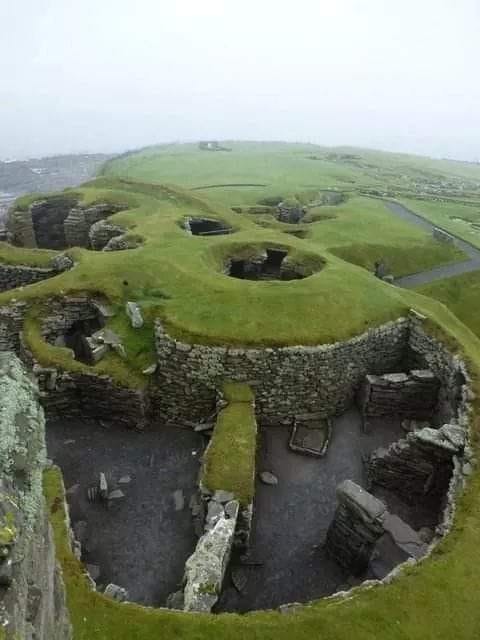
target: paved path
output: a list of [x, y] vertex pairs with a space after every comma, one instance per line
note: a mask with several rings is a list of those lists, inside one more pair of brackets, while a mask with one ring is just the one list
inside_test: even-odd
[[395, 280], [395, 285], [407, 288], [414, 288], [434, 281], [451, 277], [474, 271], [480, 270], [480, 249], [466, 241], [439, 226], [432, 223], [423, 217], [413, 212], [404, 206], [396, 202], [388, 201], [383, 201], [391, 213], [404, 220], [420, 227], [431, 234], [436, 227], [448, 233], [455, 238], [455, 246], [460, 249], [469, 256], [469, 260], [436, 267], [432, 269], [402, 277]]

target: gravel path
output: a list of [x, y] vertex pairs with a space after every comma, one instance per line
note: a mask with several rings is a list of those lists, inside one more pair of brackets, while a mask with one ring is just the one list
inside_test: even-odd
[[398, 217], [419, 227], [430, 233], [436, 228], [444, 230], [455, 238], [455, 246], [468, 255], [470, 259], [465, 261], [436, 267], [430, 270], [417, 273], [402, 277], [395, 280], [395, 285], [406, 288], [414, 288], [438, 280], [460, 275], [474, 271], [480, 270], [480, 249], [462, 239], [449, 231], [432, 223], [423, 217], [413, 212], [404, 206], [396, 202], [388, 201], [384, 201], [389, 211]]

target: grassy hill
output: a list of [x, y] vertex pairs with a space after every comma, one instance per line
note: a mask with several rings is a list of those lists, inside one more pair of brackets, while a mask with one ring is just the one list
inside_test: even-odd
[[[54, 278], [0, 295], [0, 305], [21, 298], [31, 303], [25, 338], [39, 361], [67, 368], [87, 367], [73, 360], [66, 350], [43, 342], [38, 325], [51, 296], [80, 292], [103, 293], [117, 312], [110, 325], [121, 337], [127, 353], [126, 361], [113, 354], [93, 367], [96, 371], [110, 374], [121, 383], [139, 386], [145, 383], [141, 370], [154, 359], [153, 321], [160, 317], [172, 335], [191, 341], [264, 346], [326, 343], [344, 339], [407, 313], [412, 306], [432, 319], [429, 327], [470, 363], [475, 393], [480, 394], [480, 341], [465, 324], [480, 335], [480, 325], [468, 304], [480, 302], [477, 273], [423, 288], [422, 293], [403, 290], [376, 279], [370, 271], [375, 260], [384, 259], [397, 276], [464, 258], [460, 251], [434, 240], [428, 233], [390, 215], [381, 200], [365, 196], [389, 193], [443, 226], [460, 223], [448, 216], [475, 216], [480, 198], [480, 166], [354, 149], [331, 149], [305, 144], [226, 142], [229, 151], [201, 151], [197, 145], [164, 145], [125, 155], [106, 164], [103, 176], [76, 189], [83, 203], [124, 202], [128, 208], [110, 218], [143, 240], [143, 245], [127, 252], [98, 252], [77, 248], [68, 249], [77, 266]], [[50, 469], [45, 476], [45, 489], [52, 515], [59, 558], [63, 567], [76, 640], [179, 638], [201, 640], [214, 637], [222, 640], [295, 638], [417, 640], [474, 640], [480, 627], [478, 589], [480, 509], [480, 476], [476, 472], [458, 507], [456, 527], [428, 560], [406, 570], [390, 586], [358, 589], [347, 599], [323, 599], [285, 615], [270, 611], [244, 615], [193, 615], [114, 602], [90, 590], [81, 566], [69, 547], [59, 472]], [[223, 271], [231, 252], [249, 253], [251, 246], [288, 248], [290, 256], [316, 269], [314, 274], [302, 280], [253, 282], [229, 277]], [[269, 212], [249, 209], [274, 196], [293, 198], [308, 208], [308, 221], [297, 226], [278, 222]], [[231, 235], [200, 237], [187, 235], [181, 224], [190, 215], [218, 218], [234, 229]], [[12, 264], [46, 264], [53, 253], [0, 244], [0, 260]], [[123, 308], [127, 300], [137, 300], [147, 321], [141, 332], [131, 329]], [[345, 198], [333, 207], [322, 202], [323, 190], [343, 193]], [[477, 447], [479, 402], [475, 402], [473, 441]], [[466, 324], [462, 323], [442, 302], [451, 307]], [[32, 199], [23, 199], [19, 205], [26, 207]]]

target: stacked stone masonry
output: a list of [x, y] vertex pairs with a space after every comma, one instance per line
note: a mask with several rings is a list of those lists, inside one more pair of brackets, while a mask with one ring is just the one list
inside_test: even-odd
[[115, 232], [101, 226], [92, 232], [93, 227], [113, 214], [126, 209], [127, 205], [107, 203], [99, 203], [88, 206], [79, 205], [77, 197], [65, 195], [34, 202], [26, 211], [14, 210], [9, 214], [8, 227], [9, 237], [14, 244], [22, 247], [60, 249], [73, 246], [103, 248], [111, 237], [124, 233], [124, 229], [111, 224], [106, 227], [115, 227]]
[[168, 336], [161, 323], [157, 322], [155, 332], [158, 364], [156, 385], [159, 391], [152, 398], [153, 409], [166, 420], [179, 421], [198, 419], [215, 409], [216, 389], [221, 389], [224, 380], [247, 382], [255, 393], [257, 414], [262, 422], [290, 422], [299, 414], [318, 413], [326, 417], [341, 413], [349, 407], [366, 373], [381, 373], [400, 370], [408, 343], [409, 322], [406, 318], [369, 331], [351, 340], [328, 345], [253, 349], [185, 344]]
[[21, 363], [12, 352], [1, 352], [0, 357], [0, 395], [2, 402], [0, 413], [0, 521], [2, 545], [0, 567], [0, 623], [8, 640], [69, 640], [71, 635], [62, 577], [56, 561], [54, 543], [42, 489], [42, 473], [46, 462], [44, 413], [38, 402], [38, 388], [25, 372]]
[[325, 417], [341, 414], [351, 405], [367, 375], [378, 375], [414, 369], [429, 369], [441, 384], [438, 400], [439, 413], [443, 422], [449, 422], [460, 401], [466, 374], [464, 365], [436, 339], [425, 332], [422, 319], [413, 313], [407, 317], [382, 325], [348, 341], [318, 346], [299, 346], [257, 349], [189, 344], [176, 340], [167, 334], [160, 321], [156, 322], [155, 335], [158, 364], [156, 377], [151, 389], [152, 411], [164, 420], [175, 422], [185, 422], [201, 419], [215, 410], [217, 392], [226, 380], [249, 383], [255, 393], [257, 415], [261, 422], [275, 424], [292, 422], [299, 415], [304, 418], [310, 413]]
[[384, 534], [383, 519], [387, 509], [382, 502], [350, 480], [346, 480], [337, 487], [337, 497], [338, 505], [332, 522], [327, 532], [326, 545], [327, 551], [336, 561], [355, 575], [361, 574], [367, 569], [376, 541]]
[[382, 376], [367, 375], [360, 393], [360, 404], [365, 426], [368, 426], [369, 419], [390, 416], [395, 416], [403, 418], [413, 418], [419, 420], [427, 420], [431, 419], [437, 407], [440, 384], [439, 379], [429, 370], [413, 370], [408, 374], [402, 373], [386, 374]]
[[402, 497], [404, 501], [417, 503], [423, 499], [434, 496], [444, 497], [447, 493], [454, 466], [452, 457], [462, 455], [466, 444], [466, 433], [464, 428], [454, 424], [447, 424], [438, 429], [427, 427], [408, 434], [406, 438], [394, 443], [387, 449], [382, 448], [377, 450], [372, 454], [367, 462], [367, 474], [370, 484], [382, 486]]
[[58, 275], [58, 271], [52, 268], [37, 268], [25, 266], [0, 264], [0, 292], [17, 288], [29, 285], [52, 277]]
[[390, 563], [382, 551], [382, 541], [388, 539], [396, 548], [395, 556], [418, 560], [428, 552], [428, 545], [424, 543], [413, 529], [396, 515], [389, 513], [384, 503], [352, 481], [347, 479], [337, 487], [337, 508], [327, 534], [325, 547], [327, 552], [342, 566], [354, 575], [362, 575], [369, 569], [376, 572], [370, 561], [382, 556], [382, 564], [387, 561], [383, 570], [388, 570]]

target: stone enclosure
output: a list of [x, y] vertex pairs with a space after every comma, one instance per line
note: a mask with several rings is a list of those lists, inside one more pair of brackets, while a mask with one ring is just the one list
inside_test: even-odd
[[107, 249], [113, 242], [113, 238], [124, 235], [126, 230], [117, 225], [108, 223], [106, 219], [113, 214], [126, 209], [126, 205], [99, 202], [91, 205], [81, 205], [77, 197], [72, 194], [61, 194], [33, 202], [26, 210], [14, 210], [10, 213], [7, 225], [10, 241], [14, 244], [21, 247], [40, 248], [60, 250], [70, 247], [76, 246], [100, 250]]
[[[96, 420], [142, 429], [154, 424], [201, 425], [216, 411], [224, 381], [247, 382], [254, 392], [257, 419], [262, 426], [324, 425], [324, 441], [318, 444], [318, 453], [328, 457], [330, 431], [335, 441], [335, 423], [328, 422], [357, 403], [367, 429], [379, 429], [379, 421], [395, 419], [405, 422], [405, 437], [369, 453], [365, 466], [368, 488], [343, 485], [338, 490], [338, 507], [325, 541], [325, 554], [351, 575], [361, 577], [371, 569], [370, 561], [381, 544], [399, 561], [423, 556], [429, 548], [407, 516], [403, 519], [396, 512], [399, 503], [410, 504], [413, 498], [427, 509], [434, 503], [436, 538], [450, 529], [457, 490], [462, 485], [464, 470], [468, 465], [468, 375], [463, 363], [426, 332], [423, 318], [415, 312], [344, 342], [313, 347], [287, 347], [256, 349], [185, 344], [168, 335], [159, 321], [154, 328], [158, 363], [144, 390], [128, 389], [89, 368], [79, 371], [41, 366], [27, 347], [21, 331], [26, 309], [24, 302], [1, 308], [0, 348], [17, 351], [38, 378], [41, 402], [49, 419]], [[245, 541], [250, 538], [252, 504], [248, 516], [240, 511], [235, 495], [227, 495], [224, 502], [208, 496], [205, 511], [206, 523], [196, 551], [186, 563], [183, 599], [172, 593], [172, 605], [196, 611], [208, 611], [220, 597], [225, 582], [232, 579], [228, 569], [230, 556], [236, 558], [234, 544], [238, 526], [243, 528]], [[44, 340], [58, 346], [70, 346], [63, 342], [73, 328], [91, 326], [92, 331], [109, 320], [106, 303], [80, 296], [51, 300], [39, 326]], [[395, 564], [387, 565], [375, 574], [383, 577]], [[204, 563], [207, 556], [211, 558], [211, 566]], [[409, 545], [400, 542], [405, 534]], [[321, 465], [324, 459], [319, 457], [314, 462]], [[212, 428], [206, 421], [205, 434]]]

